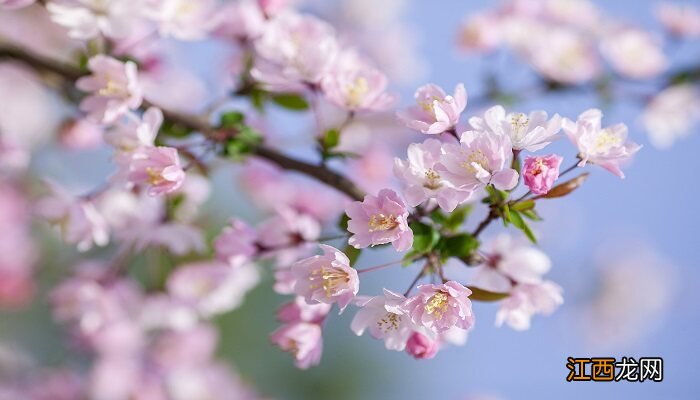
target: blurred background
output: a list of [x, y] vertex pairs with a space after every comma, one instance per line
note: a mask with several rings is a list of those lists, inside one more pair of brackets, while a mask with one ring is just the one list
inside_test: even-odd
[[[402, 105], [410, 105], [415, 88], [429, 81], [448, 89], [463, 81], [471, 98], [465, 114], [473, 115], [496, 102], [486, 97], [489, 79], [496, 77], [504, 90], [525, 96], [510, 107], [525, 112], [540, 108], [572, 119], [590, 107], [602, 107], [607, 124], [623, 122], [629, 126], [631, 139], [645, 146], [626, 169], [624, 181], [597, 167], [582, 189], [561, 201], [538, 206], [544, 221], [535, 226], [542, 247], [554, 261], [549, 277], [565, 289], [565, 304], [550, 317], [535, 317], [530, 331], [521, 332], [493, 326], [496, 304], [475, 304], [477, 323], [465, 346], [442, 351], [433, 360], [415, 360], [403, 353], [386, 351], [380, 341], [354, 335], [348, 327], [354, 312], [331, 316], [324, 335], [324, 353], [321, 365], [304, 372], [295, 369], [289, 357], [268, 343], [268, 333], [275, 329], [274, 310], [287, 299], [272, 293], [269, 272], [240, 308], [219, 318], [221, 357], [234, 363], [240, 374], [263, 394], [279, 399], [474, 399], [583, 398], [696, 399], [700, 390], [697, 339], [700, 335], [700, 261], [698, 236], [700, 185], [696, 170], [700, 140], [697, 123], [686, 136], [663, 150], [651, 143], [642, 122], [640, 106], [621, 101], [602, 102], [597, 92], [561, 90], [529, 97], [517, 88], [530, 88], [536, 73], [510, 52], [502, 49], [488, 54], [466, 54], [457, 47], [460, 28], [469, 15], [495, 7], [495, 1], [348, 0], [327, 2], [319, 1], [304, 2], [299, 6], [334, 22], [357, 40], [384, 42], [384, 49], [375, 49], [381, 66], [387, 71]], [[41, 241], [36, 296], [28, 308], [0, 313], [0, 360], [20, 354], [43, 366], [81, 363], [69, 356], [60, 328], [51, 322], [45, 290], [68, 272], [78, 255], [60, 242], [52, 232], [37, 224], [35, 237]], [[48, 95], [36, 128], [39, 144], [32, 168], [79, 187], [92, 188], [111, 170], [108, 151], [74, 152], [46, 144], [61, 111]], [[626, 383], [566, 382], [566, 357], [664, 357], [664, 382]], [[213, 196], [205, 206], [207, 228], [213, 236], [233, 214], [255, 223], [263, 215], [239, 189], [239, 168], [223, 164], [214, 174]], [[215, 77], [228, 56], [218, 43], [172, 43], [175, 59], [196, 71], [202, 99], [214, 99], [223, 90]], [[646, 0], [592, 2], [608, 16], [661, 34], [662, 30], [654, 11], [659, 2]], [[293, 153], [303, 156], [314, 138], [303, 137], [311, 118], [274, 110], [265, 129], [281, 143], [294, 143]], [[361, 294], [376, 294], [385, 286], [404, 288], [416, 274], [396, 267], [369, 274], [362, 282]], [[699, 65], [700, 39], [665, 48], [673, 65]], [[0, 116], [8, 112], [16, 78], [0, 64]], [[391, 153], [404, 154], [406, 143], [421, 139], [397, 126], [383, 128], [396, 144]], [[361, 258], [358, 269], [392, 261], [397, 255], [379, 250]], [[576, 156], [574, 149], [565, 138], [549, 147], [570, 161]], [[483, 237], [494, 237], [503, 227], [493, 223]], [[471, 228], [481, 219], [478, 210], [470, 219]], [[0, 14], [0, 33], [10, 17]]]

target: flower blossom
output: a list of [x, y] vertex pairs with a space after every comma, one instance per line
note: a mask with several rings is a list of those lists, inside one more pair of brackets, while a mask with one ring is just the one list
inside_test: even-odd
[[357, 248], [362, 248], [374, 245], [391, 243], [397, 251], [404, 251], [409, 249], [413, 242], [413, 233], [408, 224], [408, 211], [404, 203], [392, 189], [382, 189], [377, 196], [367, 195], [363, 202], [354, 202], [347, 206], [346, 213], [350, 219], [348, 223], [348, 231], [354, 234], [349, 238], [349, 244]]
[[500, 17], [495, 13], [482, 13], [472, 15], [460, 25], [457, 41], [459, 49], [465, 52], [487, 52], [495, 49], [503, 42], [503, 25], [500, 20]]
[[506, 114], [505, 110], [502, 106], [498, 105], [489, 109], [484, 113], [484, 117], [473, 117], [469, 119], [469, 123], [475, 130], [482, 131], [487, 131], [510, 137], [513, 150], [524, 150], [532, 152], [542, 149], [556, 139], [557, 134], [561, 128], [561, 118], [557, 113], [548, 121], [546, 111], [533, 111], [528, 115], [521, 113], [512, 113]]
[[134, 21], [138, 16], [135, 11], [139, 6], [135, 1], [127, 0], [112, 1], [96, 0], [53, 0], [47, 3], [46, 8], [55, 23], [69, 29], [68, 34], [71, 38], [85, 40], [94, 38], [101, 34], [111, 38], [123, 38], [134, 28]]
[[417, 328], [413, 323], [407, 312], [401, 307], [406, 299], [404, 296], [393, 292], [387, 289], [383, 289], [383, 295], [370, 298], [361, 304], [361, 308], [356, 314], [351, 323], [351, 328], [354, 333], [359, 336], [363, 334], [365, 330], [369, 329], [370, 334], [375, 338], [383, 340], [387, 349], [398, 351], [403, 351], [409, 338]]
[[298, 322], [284, 325], [271, 334], [270, 338], [272, 342], [283, 350], [291, 353], [296, 359], [295, 365], [299, 368], [306, 369], [319, 363], [322, 353], [322, 328], [318, 324], [306, 322]]
[[691, 84], [679, 84], [667, 88], [656, 94], [646, 107], [642, 115], [642, 122], [648, 134], [652, 145], [660, 149], [667, 149], [671, 147], [676, 139], [681, 138], [691, 133], [693, 127], [700, 119], [700, 91]]
[[320, 303], [310, 304], [301, 296], [296, 296], [293, 301], [284, 305], [278, 310], [277, 319], [284, 323], [307, 322], [319, 324], [325, 319], [331, 309], [332, 305], [325, 303]]
[[458, 84], [455, 88], [453, 95], [447, 95], [439, 86], [432, 84], [428, 84], [419, 88], [414, 95], [417, 105], [397, 114], [400, 119], [410, 128], [428, 134], [438, 134], [454, 128], [459, 121], [460, 116], [466, 107], [467, 103], [467, 94], [463, 84]]
[[663, 2], [658, 5], [656, 12], [657, 16], [667, 31], [678, 37], [682, 37], [695, 38], [700, 37], [700, 9], [690, 4], [676, 4], [668, 2]]
[[118, 120], [116, 126], [105, 133], [105, 141], [119, 151], [123, 153], [131, 153], [139, 148], [153, 146], [156, 137], [163, 122], [163, 115], [161, 110], [157, 108], [151, 107], [140, 118], [132, 113], [127, 113], [122, 119]]
[[359, 291], [359, 278], [356, 270], [350, 267], [350, 261], [344, 253], [331, 246], [321, 244], [320, 246], [324, 253], [301, 260], [292, 265], [291, 272], [296, 279], [294, 286], [294, 292], [303, 297], [310, 303], [318, 302], [331, 304], [337, 302], [342, 312]]
[[204, 39], [209, 31], [215, 27], [216, 21], [215, 17], [216, 7], [216, 0], [200, 0], [196, 1], [186, 0], [154, 0], [146, 7], [145, 15], [157, 23], [160, 35], [164, 37], [172, 36], [174, 38], [181, 40], [197, 40]]
[[32, 4], [37, 0], [0, 0], [0, 8], [9, 9], [16, 9], [27, 6]]
[[542, 195], [550, 191], [554, 183], [559, 178], [559, 171], [563, 158], [555, 154], [544, 156], [527, 156], [524, 161], [522, 173], [525, 184], [533, 194]]
[[128, 179], [130, 183], [138, 185], [147, 185], [149, 195], [156, 196], [170, 193], [180, 188], [185, 179], [185, 173], [181, 165], [177, 150], [169, 147], [144, 147], [133, 154], [129, 167]]
[[421, 144], [413, 143], [408, 146], [408, 157], [406, 161], [396, 158], [394, 165], [394, 172], [398, 179], [404, 183], [405, 187], [403, 193], [409, 206], [414, 207], [430, 199], [435, 198], [440, 208], [451, 213], [459, 204], [468, 200], [472, 196], [472, 191], [459, 189], [437, 171], [436, 167], [443, 155], [442, 142], [436, 139], [429, 139]]
[[103, 123], [111, 123], [128, 111], [137, 109], [142, 104], [142, 90], [138, 81], [136, 64], [132, 61], [122, 62], [110, 57], [102, 55], [97, 55], [89, 60], [88, 66], [93, 75], [81, 78], [76, 83], [77, 89], [92, 93], [80, 103], [80, 109], [88, 113], [90, 118]]
[[224, 228], [220, 235], [215, 239], [214, 246], [217, 258], [227, 262], [236, 257], [243, 257], [249, 260], [257, 254], [258, 249], [256, 245], [257, 235], [255, 231], [243, 221], [235, 218], [228, 226]]
[[436, 355], [440, 347], [440, 341], [435, 338], [431, 338], [419, 332], [413, 332], [407, 342], [406, 347], [406, 352], [417, 359], [431, 359]]
[[651, 78], [660, 74], [668, 67], [668, 61], [660, 46], [649, 33], [636, 29], [623, 29], [611, 32], [601, 43], [601, 52], [610, 63], [615, 70], [624, 76], [635, 79], [644, 79]]
[[448, 143], [443, 146], [445, 154], [436, 168], [437, 172], [456, 187], [463, 190], [474, 191], [490, 184], [501, 190], [509, 190], [515, 187], [518, 181], [518, 172], [510, 167], [510, 162], [512, 155], [512, 150], [509, 136], [497, 135], [481, 131], [468, 131], [463, 133], [459, 144]]
[[471, 290], [454, 281], [450, 281], [444, 284], [438, 285], [431, 284], [418, 286], [418, 294], [407, 299], [402, 306], [409, 314], [414, 324], [424, 327], [433, 332], [438, 333], [446, 331], [453, 327], [457, 327], [466, 330], [470, 329], [474, 323], [474, 319], [470, 298]]
[[503, 300], [496, 316], [496, 326], [501, 326], [504, 322], [516, 330], [529, 330], [531, 317], [536, 314], [550, 315], [556, 308], [563, 303], [562, 288], [556, 284], [550, 281], [544, 281], [536, 284], [518, 284], [511, 291], [509, 297]]
[[214, 33], [219, 36], [236, 40], [245, 40], [257, 38], [263, 31], [265, 26], [266, 20], [262, 10], [255, 0], [240, 0], [242, 1], [230, 2], [223, 5], [219, 13], [221, 17]]
[[642, 147], [627, 139], [628, 131], [626, 125], [621, 123], [605, 128], [601, 128], [602, 112], [597, 109], [590, 109], [579, 115], [578, 120], [574, 122], [568, 119], [563, 120], [563, 129], [571, 141], [577, 146], [581, 160], [579, 166], [584, 167], [587, 162], [597, 164], [621, 178], [625, 177], [620, 168], [620, 164], [628, 160]]
[[93, 122], [85, 118], [80, 119], [67, 120], [61, 127], [59, 134], [59, 141], [63, 147], [73, 150], [78, 150], [93, 149], [102, 144], [103, 136], [103, 130], [102, 126]]

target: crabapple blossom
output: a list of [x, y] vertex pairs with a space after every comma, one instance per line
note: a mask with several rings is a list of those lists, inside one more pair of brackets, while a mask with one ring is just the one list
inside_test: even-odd
[[102, 143], [103, 135], [103, 129], [100, 125], [84, 118], [82, 119], [68, 120], [63, 125], [59, 133], [59, 139], [62, 145], [67, 148], [73, 150], [93, 149], [97, 147]]
[[142, 104], [142, 91], [138, 79], [137, 65], [133, 61], [122, 62], [108, 56], [98, 55], [89, 60], [88, 65], [92, 75], [78, 79], [75, 87], [91, 94], [80, 103], [80, 109], [88, 114], [90, 118], [103, 123], [112, 123], [128, 111], [137, 109]]
[[136, 1], [128, 0], [111, 1], [97, 0], [53, 0], [46, 3], [46, 8], [51, 15], [51, 19], [57, 24], [69, 29], [68, 33], [71, 38], [85, 40], [94, 38], [102, 34], [111, 38], [125, 37], [133, 27], [134, 20], [137, 16], [136, 9], [139, 5]]
[[536, 314], [550, 315], [559, 305], [563, 304], [562, 289], [560, 286], [550, 281], [544, 281], [536, 284], [519, 284], [513, 287], [508, 298], [503, 300], [496, 316], [496, 325], [501, 326], [504, 322], [512, 328], [520, 331], [529, 329], [531, 317]]
[[180, 40], [197, 40], [204, 39], [209, 31], [215, 27], [216, 21], [214, 18], [217, 4], [216, 0], [201, 0], [194, 2], [187, 0], [148, 0], [144, 13], [147, 17], [157, 23], [160, 35], [166, 37], [170, 36]]
[[633, 29], [623, 29], [610, 33], [603, 41], [601, 45], [601, 52], [616, 71], [625, 76], [635, 79], [640, 79], [655, 77], [667, 68], [668, 62], [660, 47], [648, 33], [641, 30]]
[[693, 38], [700, 37], [700, 9], [690, 4], [678, 4], [667, 2], [663, 2], [657, 5], [656, 13], [658, 18], [667, 30], [675, 36]]
[[302, 296], [296, 296], [292, 302], [287, 303], [280, 308], [277, 313], [277, 319], [284, 323], [307, 322], [319, 324], [323, 321], [330, 311], [332, 307], [332, 304], [322, 303], [309, 304]]
[[512, 148], [519, 151], [524, 150], [531, 152], [537, 151], [543, 148], [552, 142], [561, 128], [561, 117], [557, 114], [548, 120], [546, 111], [534, 111], [527, 115], [520, 113], [510, 113], [506, 114], [505, 110], [502, 106], [498, 105], [489, 109], [484, 113], [484, 117], [473, 117], [468, 120], [473, 129], [480, 131], [488, 131], [493, 133], [510, 137]]
[[510, 167], [512, 152], [510, 137], [505, 135], [496, 135], [481, 131], [466, 131], [461, 136], [460, 143], [447, 143], [442, 147], [445, 154], [436, 166], [436, 171], [445, 179], [460, 190], [474, 191], [490, 184], [501, 190], [510, 190], [518, 184], [518, 172]]
[[453, 129], [459, 121], [460, 116], [466, 107], [467, 103], [467, 94], [463, 84], [459, 83], [455, 88], [453, 95], [448, 95], [438, 86], [434, 84], [428, 84], [419, 88], [414, 95], [417, 104], [410, 108], [397, 114], [407, 127], [428, 134], [438, 134]]
[[358, 303], [361, 308], [356, 314], [351, 323], [351, 328], [355, 334], [359, 336], [363, 334], [365, 330], [369, 329], [370, 334], [375, 338], [383, 340], [387, 349], [398, 351], [403, 351], [409, 338], [418, 327], [414, 325], [406, 310], [401, 307], [406, 300], [405, 296], [395, 293], [387, 289], [383, 289], [383, 295], [370, 298]]
[[266, 21], [263, 11], [256, 0], [242, 0], [240, 1], [226, 3], [218, 13], [222, 16], [215, 30], [215, 35], [236, 40], [242, 40], [255, 39], [263, 32]]
[[485, 244], [483, 251], [485, 260], [483, 265], [476, 267], [476, 272], [472, 281], [475, 286], [495, 292], [508, 292], [516, 283], [535, 284], [542, 282], [542, 277], [551, 267], [551, 261], [545, 253], [537, 248], [506, 234], [500, 234]]
[[545, 194], [552, 188], [554, 183], [559, 178], [559, 171], [563, 158], [555, 154], [544, 156], [527, 156], [524, 161], [522, 171], [521, 171], [525, 185], [529, 188], [532, 193], [540, 195]]
[[356, 248], [362, 248], [375, 245], [391, 243], [397, 251], [404, 251], [410, 248], [413, 242], [413, 233], [407, 223], [408, 211], [404, 203], [392, 189], [382, 189], [377, 196], [367, 195], [362, 202], [355, 202], [347, 206], [346, 211], [349, 218], [348, 231], [353, 234], [348, 243]]
[[257, 254], [258, 250], [256, 245], [257, 235], [254, 229], [240, 219], [233, 219], [228, 226], [226, 226], [214, 242], [214, 246], [217, 258], [223, 261], [228, 261], [236, 257], [243, 257], [246, 259], [251, 259]]
[[405, 186], [403, 193], [409, 206], [414, 207], [430, 199], [435, 199], [440, 207], [447, 212], [452, 212], [459, 204], [468, 200], [473, 192], [469, 190], [459, 189], [448, 180], [443, 178], [436, 170], [436, 166], [444, 155], [441, 141], [434, 139], [428, 139], [421, 144], [413, 143], [408, 146], [408, 157], [406, 161], [396, 158], [394, 165], [394, 173]]
[[185, 179], [185, 173], [181, 165], [177, 150], [169, 147], [144, 147], [137, 150], [132, 156], [128, 167], [129, 170], [127, 178], [130, 183], [137, 185], [144, 185], [148, 186], [148, 193], [152, 196], [157, 196], [173, 192], [181, 187]]
[[417, 331], [412, 333], [406, 344], [406, 352], [417, 359], [431, 359], [436, 355], [440, 347], [439, 340], [437, 339], [431, 338]]
[[284, 351], [289, 352], [294, 356], [296, 366], [301, 369], [306, 369], [320, 362], [322, 351], [322, 329], [318, 324], [306, 322], [297, 322], [282, 326], [272, 333], [270, 338], [272, 342]]
[[440, 285], [430, 284], [418, 286], [418, 294], [407, 299], [401, 307], [409, 313], [414, 324], [425, 328], [436, 333], [444, 332], [451, 328], [456, 327], [467, 330], [473, 326], [474, 320], [471, 303], [469, 296], [473, 291], [454, 281], [450, 281]]
[[117, 121], [116, 125], [105, 133], [105, 141], [122, 153], [131, 153], [139, 148], [153, 146], [156, 137], [163, 121], [163, 115], [161, 110], [156, 108], [150, 107], [140, 118], [132, 113], [127, 113], [122, 118]]
[[290, 208], [284, 207], [280, 207], [277, 211], [276, 215], [258, 225], [258, 244], [272, 251], [278, 248], [291, 247], [308, 242], [313, 241], [319, 237], [321, 231], [321, 227], [318, 221], [310, 216], [297, 212]]
[[0, 8], [9, 9], [15, 9], [28, 6], [29, 5], [33, 4], [36, 0], [0, 0]]
[[619, 166], [630, 158], [642, 147], [627, 139], [628, 130], [626, 125], [618, 124], [605, 128], [601, 128], [602, 112], [597, 109], [590, 109], [579, 115], [578, 120], [574, 122], [568, 119], [563, 120], [563, 129], [571, 141], [577, 146], [581, 160], [579, 166], [584, 166], [588, 162], [597, 164], [621, 178], [625, 177]]
[[350, 261], [344, 253], [331, 246], [321, 244], [320, 246], [324, 253], [301, 260], [292, 265], [291, 272], [295, 279], [294, 288], [295, 293], [305, 298], [308, 303], [314, 303], [318, 302], [330, 304], [337, 302], [342, 312], [359, 291], [359, 278], [356, 270], [350, 267]]
[[700, 119], [700, 91], [691, 84], [679, 84], [667, 88], [656, 94], [646, 107], [641, 119], [647, 131], [652, 145], [660, 149], [669, 149], [677, 138], [681, 138], [691, 133], [691, 129]]
[[498, 47], [503, 42], [503, 27], [499, 16], [494, 13], [480, 13], [472, 15], [461, 24], [459, 29], [457, 41], [459, 49], [466, 52], [486, 52], [491, 51]]

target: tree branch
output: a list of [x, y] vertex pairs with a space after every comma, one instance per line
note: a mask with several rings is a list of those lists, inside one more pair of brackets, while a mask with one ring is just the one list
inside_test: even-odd
[[[299, 172], [309, 176], [345, 194], [352, 199], [361, 201], [364, 197], [364, 193], [350, 180], [344, 176], [326, 167], [314, 165], [300, 160], [289, 157], [273, 149], [262, 145], [255, 149], [254, 155], [272, 162], [284, 169]], [[87, 74], [76, 66], [47, 58], [24, 49], [5, 43], [0, 43], [0, 60], [12, 60], [20, 62], [42, 73], [50, 73], [67, 80], [74, 81]], [[162, 108], [144, 99], [143, 108], [156, 107], [161, 109], [166, 120], [179, 124], [213, 138], [217, 137], [217, 129], [213, 127], [204, 119], [197, 116], [189, 115]]]

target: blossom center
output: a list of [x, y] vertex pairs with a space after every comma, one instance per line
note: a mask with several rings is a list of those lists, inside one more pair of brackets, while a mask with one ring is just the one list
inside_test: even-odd
[[162, 176], [162, 171], [156, 168], [152, 167], [146, 167], [145, 170], [148, 176], [148, 183], [154, 186], [161, 184], [165, 182], [165, 180]]
[[124, 91], [121, 85], [116, 82], [110, 78], [108, 78], [104, 87], [100, 89], [98, 93], [103, 96], [116, 96], [124, 94]]
[[352, 83], [348, 84], [346, 88], [348, 95], [348, 106], [358, 106], [362, 100], [363, 97], [367, 94], [369, 90], [369, 86], [366, 78], [360, 76], [355, 79]]
[[609, 129], [603, 129], [599, 134], [596, 139], [596, 150], [603, 152], [607, 151], [616, 146], [620, 145], [622, 139], [618, 136], [611, 133]]
[[377, 321], [377, 326], [378, 324], [379, 329], [385, 333], [389, 333], [391, 331], [397, 331], [401, 322], [401, 316], [397, 314], [393, 313], [386, 313], [384, 317]]
[[386, 215], [382, 213], [378, 214], [372, 215], [368, 223], [370, 232], [381, 231], [385, 231], [393, 229], [397, 227], [399, 223], [395, 215]]
[[310, 287], [314, 289], [319, 287], [323, 289], [327, 298], [329, 298], [339, 290], [339, 289], [350, 281], [349, 275], [345, 271], [329, 266], [325, 266], [312, 271], [308, 279], [312, 283]]
[[488, 159], [481, 149], [477, 149], [479, 150], [474, 151], [467, 156], [464, 162], [463, 161], [460, 165], [465, 168], [472, 173], [477, 173], [477, 165], [484, 169], [484, 170], [488, 170]]
[[524, 113], [519, 113], [511, 117], [511, 125], [514, 132], [518, 138], [525, 132], [529, 124], [529, 119]]
[[424, 308], [426, 313], [434, 315], [438, 319], [442, 318], [443, 315], [447, 312], [449, 296], [443, 292], [436, 292], [428, 301]]
[[440, 176], [434, 169], [430, 168], [425, 171], [426, 182], [425, 182], [424, 186], [427, 188], [432, 189], [436, 189], [438, 188], [442, 185], [439, 181], [441, 177]]

